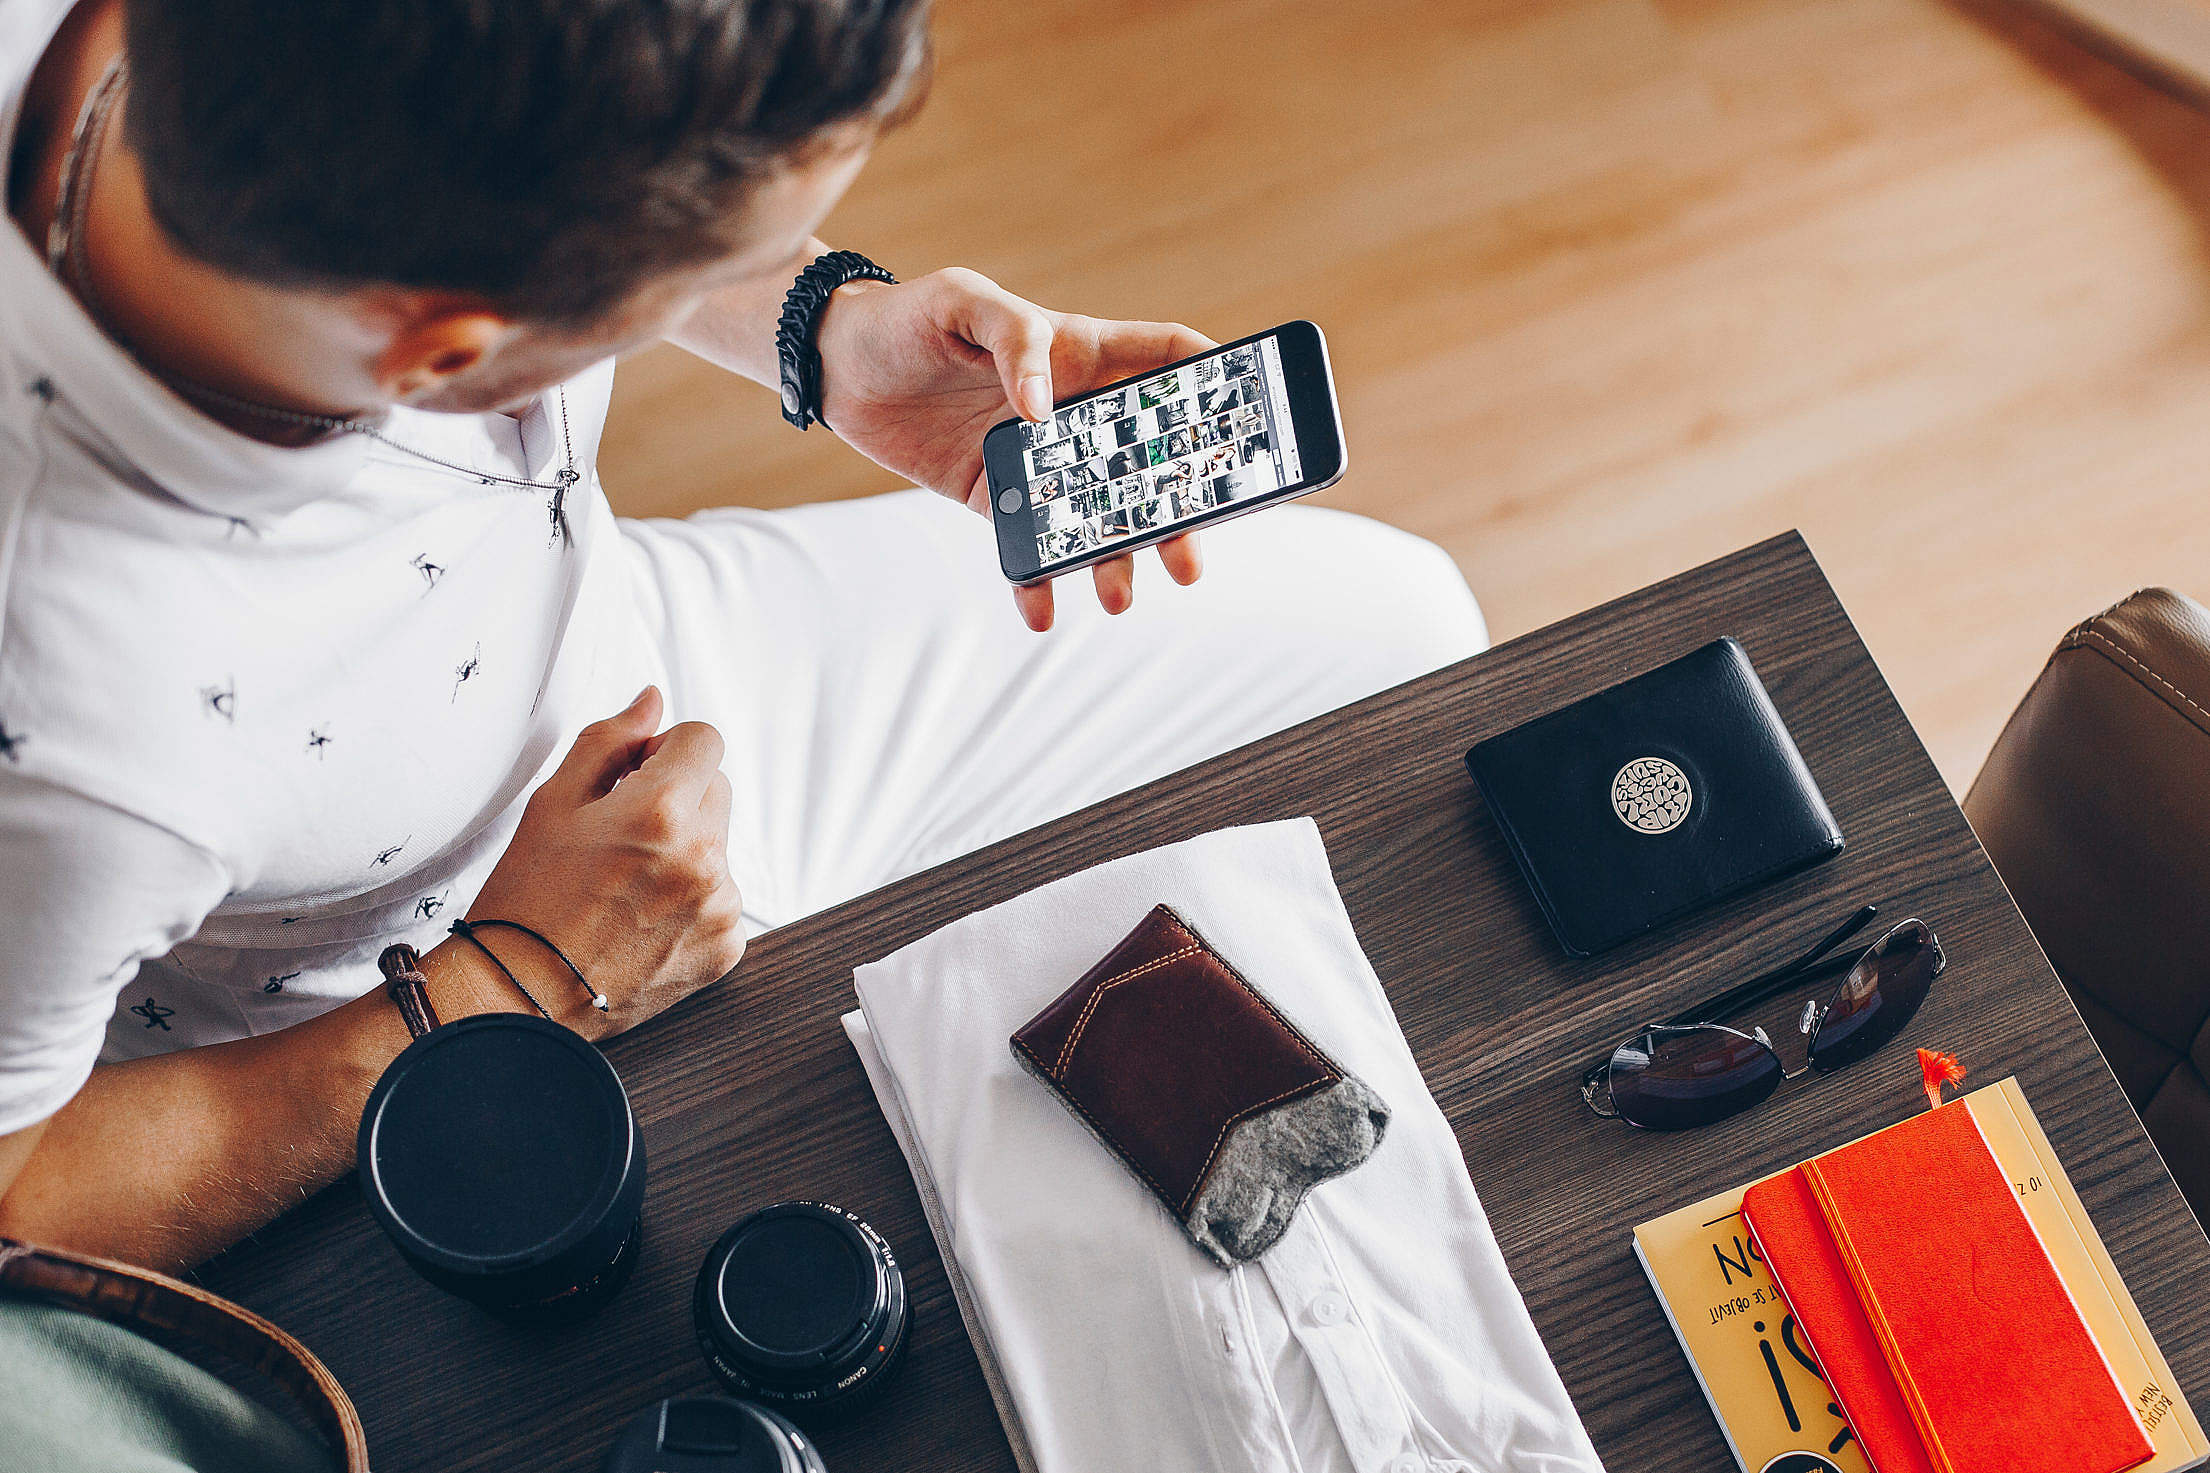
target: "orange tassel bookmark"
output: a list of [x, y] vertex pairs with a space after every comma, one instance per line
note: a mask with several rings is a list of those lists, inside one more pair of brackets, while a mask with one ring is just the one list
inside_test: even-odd
[[1917, 1053], [1922, 1070], [1924, 1089], [1930, 1108], [1938, 1108], [1942, 1103], [1943, 1086], [1960, 1084], [1966, 1076], [1966, 1069], [1953, 1054], [1918, 1048]]

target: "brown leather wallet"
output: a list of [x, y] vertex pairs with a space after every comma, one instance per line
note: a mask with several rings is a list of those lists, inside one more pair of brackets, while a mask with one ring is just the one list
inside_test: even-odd
[[1162, 903], [1071, 987], [1012, 1036], [1012, 1051], [1149, 1187], [1201, 1250], [1225, 1266], [1257, 1257], [1277, 1241], [1311, 1188], [1362, 1163], [1379, 1144], [1390, 1116], [1374, 1092], [1327, 1057], [1178, 915]]

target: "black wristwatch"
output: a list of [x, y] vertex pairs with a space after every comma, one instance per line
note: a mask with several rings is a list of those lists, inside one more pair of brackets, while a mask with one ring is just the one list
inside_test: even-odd
[[802, 431], [817, 423], [827, 423], [822, 413], [821, 359], [814, 342], [821, 313], [833, 291], [854, 280], [875, 280], [895, 285], [896, 277], [858, 252], [839, 250], [820, 256], [800, 273], [786, 295], [778, 323], [776, 338], [779, 362], [782, 412], [787, 421]]

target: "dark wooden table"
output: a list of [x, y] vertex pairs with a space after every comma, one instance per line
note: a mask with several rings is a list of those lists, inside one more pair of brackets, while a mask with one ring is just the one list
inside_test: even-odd
[[[1716, 1470], [1732, 1462], [1629, 1247], [1632, 1224], [1888, 1123], [1912, 1107], [1915, 1042], [1956, 1050], [1981, 1082], [2017, 1074], [2197, 1412], [2210, 1413], [2210, 1248], [1807, 547], [1789, 534], [1498, 647], [1488, 653], [761, 937], [733, 977], [608, 1046], [640, 1113], [652, 1163], [645, 1260], [619, 1303], [589, 1325], [549, 1335], [512, 1331], [426, 1286], [403, 1267], [344, 1183], [210, 1267], [208, 1282], [299, 1333], [353, 1392], [379, 1470], [594, 1469], [621, 1422], [655, 1397], [710, 1388], [687, 1321], [691, 1279], [708, 1244], [743, 1211], [787, 1195], [831, 1198], [862, 1212], [890, 1236], [908, 1268], [918, 1316], [910, 1364], [879, 1411], [820, 1437], [831, 1470], [1005, 1470], [1013, 1466], [902, 1162], [836, 1018], [853, 1005], [850, 971], [958, 917], [1089, 864], [1236, 823], [1316, 816], [1351, 916], [1436, 1096], [1452, 1120], [1506, 1258], [1597, 1447], [1614, 1470]], [[1596, 959], [1568, 959], [1552, 940], [1460, 762], [1469, 744], [1731, 632], [1746, 646], [1846, 833], [1845, 856]], [[1752, 1114], [1700, 1132], [1654, 1136], [1588, 1117], [1573, 1088], [1585, 1058], [1632, 1026], [1737, 979], [1869, 899], [1937, 925], [1953, 963], [1906, 1038], [1850, 1071], [1796, 1082]], [[1785, 1025], [1796, 998], [1759, 1021]]]

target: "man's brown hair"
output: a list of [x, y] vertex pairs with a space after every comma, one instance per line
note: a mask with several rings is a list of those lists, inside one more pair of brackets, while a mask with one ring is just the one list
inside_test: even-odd
[[127, 0], [128, 142], [142, 160], [153, 214], [185, 252], [245, 278], [302, 286], [385, 284], [465, 291], [530, 320], [585, 323], [661, 272], [725, 255], [744, 194], [779, 163], [801, 157], [842, 126], [885, 127], [917, 105], [928, 72], [927, 0]]

